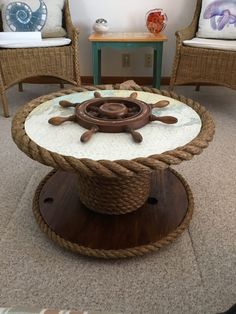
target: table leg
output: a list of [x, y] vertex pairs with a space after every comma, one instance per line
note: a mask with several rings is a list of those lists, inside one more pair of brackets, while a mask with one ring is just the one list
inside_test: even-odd
[[144, 205], [131, 213], [119, 215], [103, 214], [90, 210], [81, 202], [78, 191], [78, 176], [74, 173], [68, 173], [64, 171], [51, 172], [41, 183], [36, 192], [33, 203], [33, 210], [37, 221], [41, 228], [49, 237], [60, 245], [66, 248], [84, 255], [106, 258], [111, 258], [130, 257], [144, 254], [148, 252], [153, 251], [171, 242], [181, 234], [188, 225], [192, 215], [193, 207], [193, 198], [189, 187], [185, 180], [175, 171], [170, 169], [159, 171], [154, 171], [152, 177], [151, 189], [148, 197]]
[[101, 48], [98, 47], [97, 43], [93, 43], [92, 46], [92, 51], [93, 69], [93, 81], [94, 85], [102, 84], [101, 83]]
[[154, 57], [153, 74], [153, 87], [160, 89], [161, 78], [162, 66], [162, 60], [163, 46], [163, 42], [159, 42], [159, 44], [158, 42], [155, 49], [154, 47]]

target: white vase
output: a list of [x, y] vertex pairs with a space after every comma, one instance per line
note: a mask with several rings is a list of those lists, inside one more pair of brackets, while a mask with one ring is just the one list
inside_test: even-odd
[[105, 33], [107, 32], [109, 28], [108, 24], [106, 20], [102, 18], [98, 19], [97, 19], [94, 24], [93, 26], [93, 30], [97, 33]]

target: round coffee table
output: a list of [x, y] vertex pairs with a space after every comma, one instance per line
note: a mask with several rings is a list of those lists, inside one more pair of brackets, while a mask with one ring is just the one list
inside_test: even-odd
[[135, 143], [127, 133], [108, 133], [98, 132], [86, 143], [80, 142], [80, 136], [87, 130], [72, 121], [56, 126], [48, 123], [49, 119], [56, 116], [66, 117], [74, 113], [74, 108], [63, 108], [58, 103], [63, 100], [73, 103], [81, 103], [94, 97], [94, 91], [99, 92], [102, 97], [129, 97], [134, 90], [104, 89], [95, 87], [75, 88], [41, 97], [26, 104], [14, 117], [12, 125], [12, 136], [18, 147], [31, 158], [54, 168], [42, 181], [37, 188], [33, 202], [33, 210], [36, 220], [40, 227], [50, 238], [61, 246], [84, 255], [105, 258], [120, 258], [138, 256], [158, 249], [176, 239], [187, 227], [191, 219], [194, 205], [191, 190], [183, 177], [170, 167], [201, 153], [213, 138], [214, 130], [213, 120], [204, 107], [190, 99], [175, 94], [148, 88], [135, 88], [138, 100], [152, 105], [160, 100], [169, 101], [169, 105], [163, 108], [153, 108], [152, 113], [158, 117], [173, 116], [179, 120], [176, 124], [166, 124], [156, 121], [148, 124], [138, 130], [144, 139], [141, 143]]

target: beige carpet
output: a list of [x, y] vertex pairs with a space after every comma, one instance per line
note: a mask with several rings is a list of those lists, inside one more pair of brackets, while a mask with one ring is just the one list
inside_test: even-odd
[[[200, 92], [195, 92], [193, 87], [177, 87], [176, 91], [203, 103], [212, 114], [216, 123], [216, 134], [214, 140], [206, 150], [191, 161], [183, 163], [175, 168], [188, 180], [195, 198], [195, 210], [193, 219], [189, 228], [177, 241], [162, 250], [139, 258], [107, 261], [87, 258], [65, 251], [54, 244], [40, 231], [34, 219], [31, 209], [31, 204], [35, 189], [41, 179], [50, 169], [30, 159], [17, 148], [10, 137], [11, 119], [0, 118], [0, 161], [1, 165], [0, 206], [0, 307], [20, 305], [45, 308], [82, 309], [101, 312], [110, 311], [125, 313], [175, 314], [216, 313], [227, 309], [236, 302], [236, 143], [236, 92], [224, 88], [210, 87], [202, 87]], [[41, 86], [25, 85], [24, 93], [18, 93], [17, 88], [13, 88], [8, 92], [11, 114], [15, 112], [19, 106], [30, 99], [57, 90], [59, 86]]]

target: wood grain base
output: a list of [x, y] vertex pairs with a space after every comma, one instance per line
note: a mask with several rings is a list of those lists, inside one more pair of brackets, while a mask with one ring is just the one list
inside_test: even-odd
[[[90, 210], [81, 203], [78, 192], [76, 174], [62, 171], [53, 172], [45, 178], [37, 190], [34, 202], [36, 209], [36, 218], [42, 228], [49, 236], [53, 233], [55, 237], [60, 239], [59, 244], [80, 253], [82, 251], [73, 249], [73, 244], [77, 247], [87, 248], [91, 251], [117, 251], [148, 246], [151, 244], [159, 243], [171, 234], [177, 238], [178, 234], [174, 232], [184, 224], [182, 230], [186, 228], [191, 218], [190, 216], [186, 222], [186, 215], [191, 216], [189, 213], [189, 208], [193, 209], [193, 200], [191, 192], [185, 180], [175, 171], [170, 169], [159, 171], [154, 171], [152, 177], [151, 192], [147, 201], [142, 207], [131, 213], [120, 215], [112, 215], [100, 214]], [[94, 255], [83, 253], [83, 249], [81, 254], [90, 255]], [[71, 245], [65, 245], [62, 243], [68, 243]]]

